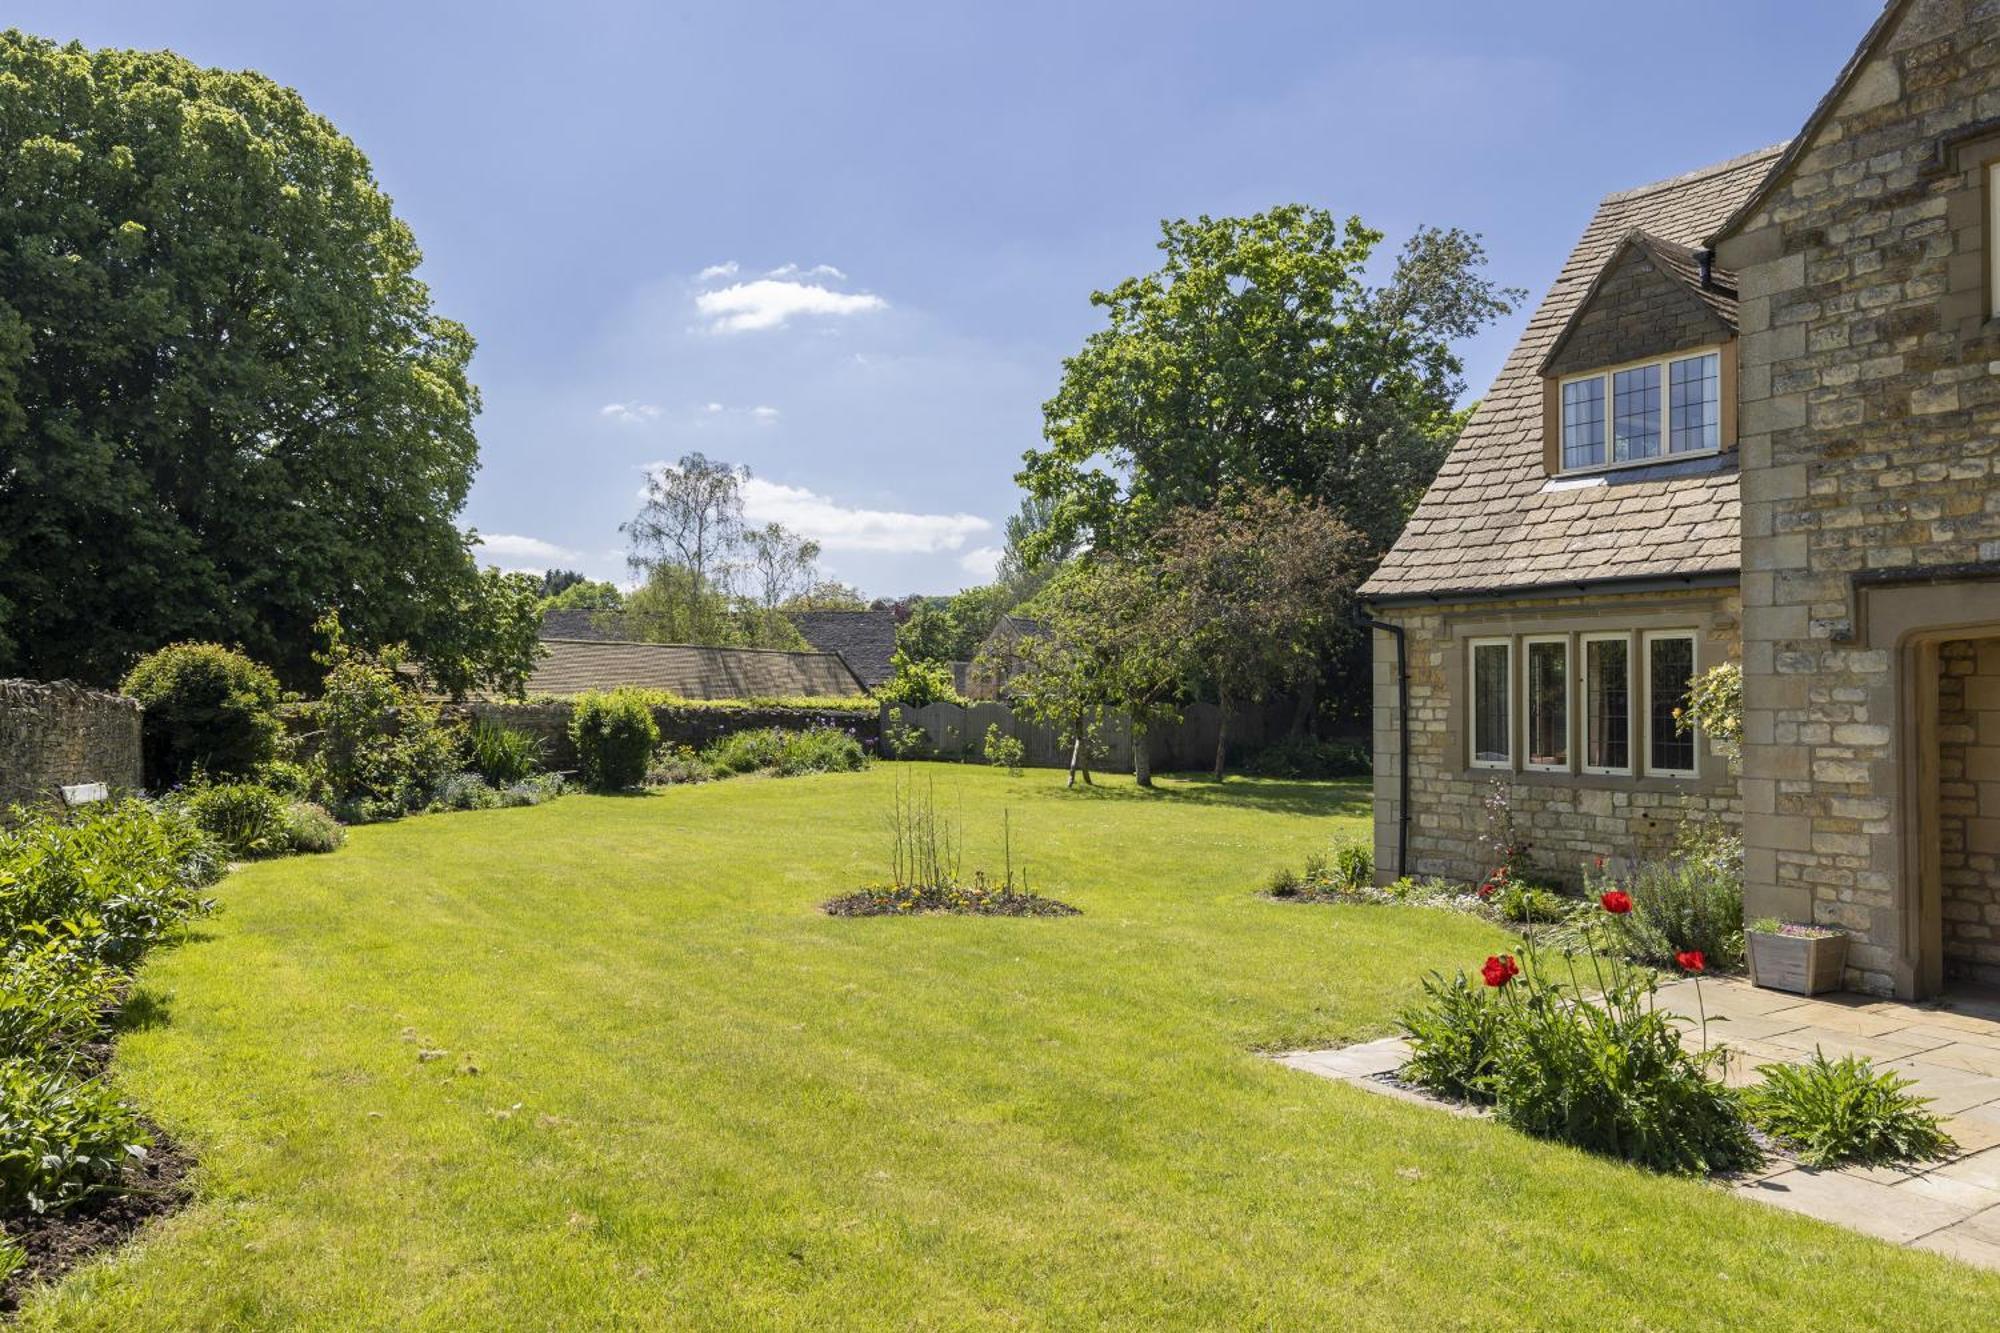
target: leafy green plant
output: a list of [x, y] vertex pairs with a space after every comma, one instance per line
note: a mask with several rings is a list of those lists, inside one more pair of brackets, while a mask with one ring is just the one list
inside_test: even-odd
[[273, 672], [232, 648], [210, 643], [178, 643], [145, 655], [126, 675], [120, 689], [143, 704], [142, 730], [145, 774], [154, 791], [185, 782], [199, 772], [223, 779], [248, 776], [274, 755], [281, 727], [276, 713], [281, 691]]
[[499, 808], [500, 797], [491, 785], [476, 772], [462, 772], [450, 775], [439, 787], [433, 801], [433, 808], [445, 811], [465, 811]]
[[605, 693], [593, 691], [577, 697], [572, 706], [569, 731], [578, 756], [580, 775], [585, 786], [595, 791], [619, 791], [639, 786], [644, 780], [649, 760], [661, 737], [649, 706], [639, 697], [622, 690]]
[[654, 787], [692, 784], [711, 780], [718, 776], [702, 757], [691, 747], [683, 745], [662, 747], [654, 756], [648, 768], [645, 779], [645, 786]]
[[1562, 942], [1576, 948], [1578, 930], [1594, 932], [1596, 944], [1628, 959], [1661, 967], [1671, 966], [1678, 955], [1691, 951], [1702, 952], [1710, 969], [1733, 970], [1742, 967], [1745, 956], [1741, 876], [1735, 869], [1711, 860], [1691, 858], [1642, 863], [1626, 879], [1587, 873], [1586, 888], [1591, 899], [1616, 890], [1629, 896], [1631, 911], [1616, 916], [1585, 910], [1567, 925]]
[[892, 676], [874, 692], [878, 701], [920, 707], [936, 702], [959, 703], [964, 702], [956, 689], [952, 670], [948, 663], [914, 658], [899, 646], [892, 656]]
[[468, 746], [473, 769], [491, 785], [505, 787], [521, 781], [539, 770], [544, 746], [540, 738], [530, 732], [505, 726], [488, 718], [481, 718], [473, 724], [468, 734]]
[[98, 1079], [81, 1078], [20, 1059], [0, 1061], [0, 1210], [60, 1211], [113, 1183], [129, 1161], [143, 1158], [151, 1141], [134, 1111]]
[[[1529, 935], [1521, 956], [1489, 956], [1480, 977], [1494, 995], [1471, 1001], [1469, 984], [1427, 983], [1426, 998], [1403, 1017], [1412, 1052], [1405, 1075], [1439, 1095], [1489, 1099], [1498, 1119], [1533, 1135], [1556, 1140], [1663, 1171], [1699, 1175], [1749, 1166], [1762, 1159], [1737, 1096], [1714, 1076], [1720, 1050], [1688, 1051], [1677, 1022], [1652, 1004], [1655, 976], [1595, 947], [1593, 932], [1582, 933], [1583, 967], [1574, 955], [1561, 956], [1562, 977]], [[1601, 908], [1607, 916], [1631, 911], [1624, 894], [1608, 893]], [[1698, 973], [1703, 960], [1690, 954], [1685, 965]]]
[[458, 768], [463, 727], [445, 721], [440, 708], [416, 690], [405, 671], [402, 649], [393, 646], [371, 655], [347, 643], [338, 620], [329, 615], [317, 627], [328, 645], [317, 659], [326, 667], [320, 698], [305, 707], [305, 715], [315, 729], [312, 761], [313, 790], [346, 819], [365, 821], [392, 819], [430, 805], [443, 781]]
[[114, 966], [130, 966], [148, 950], [212, 907], [199, 892], [221, 874], [225, 859], [217, 843], [183, 810], [129, 800], [96, 804], [66, 815], [33, 815], [10, 827], [0, 827], [0, 939], [17, 940], [65, 933], [92, 956]]
[[990, 765], [1006, 769], [1011, 776], [1020, 776], [1024, 767], [1026, 755], [1026, 745], [1017, 737], [1002, 732], [998, 723], [990, 723], [983, 741], [983, 756]]
[[325, 808], [309, 801], [292, 801], [285, 809], [285, 834], [291, 850], [296, 853], [321, 854], [335, 851], [345, 842], [346, 831]]
[[284, 797], [253, 782], [194, 787], [182, 799], [188, 813], [202, 829], [214, 836], [230, 856], [244, 858], [286, 854], [291, 851], [289, 804]]
[[1851, 1056], [1831, 1061], [1818, 1049], [1804, 1064], [1768, 1064], [1757, 1068], [1764, 1081], [1745, 1091], [1744, 1104], [1752, 1121], [1814, 1168], [1854, 1163], [1881, 1164], [1934, 1159], [1956, 1146], [1935, 1115], [1924, 1109], [1930, 1102], [1907, 1091], [1912, 1083], [1893, 1071], [1874, 1069], [1869, 1059]]
[[931, 739], [926, 729], [906, 723], [902, 707], [890, 707], [881, 731], [885, 752], [892, 759], [915, 760], [929, 757], [934, 749]]
[[1338, 841], [1334, 844], [1329, 872], [1333, 883], [1342, 889], [1353, 891], [1372, 884], [1374, 876], [1373, 844], [1364, 838], [1350, 837]]
[[556, 798], [567, 790], [566, 782], [559, 773], [542, 773], [531, 776], [498, 791], [498, 803], [503, 807], [536, 806]]
[[122, 974], [96, 959], [79, 940], [67, 932], [43, 935], [31, 932], [0, 960], [0, 1059], [33, 1058], [58, 1061], [84, 1042], [98, 1035], [118, 992]]
[[779, 776], [796, 776], [813, 773], [857, 771], [866, 766], [866, 756], [858, 741], [849, 733], [830, 727], [817, 727], [801, 730], [770, 728], [733, 733], [716, 741], [701, 753], [701, 762], [715, 777], [765, 771]]

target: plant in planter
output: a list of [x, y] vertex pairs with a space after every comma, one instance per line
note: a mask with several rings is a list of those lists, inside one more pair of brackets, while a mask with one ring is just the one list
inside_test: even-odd
[[1751, 922], [1746, 929], [1751, 979], [1756, 986], [1809, 996], [1840, 988], [1847, 950], [1847, 934], [1837, 929], [1811, 923], [1781, 922], [1771, 917]]

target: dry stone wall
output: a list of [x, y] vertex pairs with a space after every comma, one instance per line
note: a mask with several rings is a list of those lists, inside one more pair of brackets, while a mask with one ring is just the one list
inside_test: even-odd
[[0, 808], [56, 802], [61, 786], [100, 782], [114, 789], [135, 790], [141, 785], [141, 707], [134, 699], [68, 684], [0, 679]]

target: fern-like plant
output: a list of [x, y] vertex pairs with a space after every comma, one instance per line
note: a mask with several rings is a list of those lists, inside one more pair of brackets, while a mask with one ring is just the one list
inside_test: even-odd
[[1909, 1093], [1910, 1081], [1890, 1070], [1875, 1071], [1869, 1059], [1851, 1056], [1835, 1061], [1818, 1051], [1804, 1064], [1773, 1064], [1758, 1067], [1764, 1081], [1744, 1093], [1745, 1106], [1754, 1124], [1794, 1151], [1807, 1166], [1828, 1167], [1851, 1163], [1877, 1164], [1938, 1158], [1955, 1146], [1935, 1115], [1924, 1109], [1930, 1100]]

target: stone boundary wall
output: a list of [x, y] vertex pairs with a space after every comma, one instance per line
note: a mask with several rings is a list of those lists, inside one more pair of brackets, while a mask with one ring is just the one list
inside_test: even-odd
[[136, 700], [63, 682], [48, 683], [0, 679], [0, 807], [58, 802], [60, 786], [100, 781], [113, 789], [136, 790], [141, 786], [141, 707]]
[[[881, 724], [886, 730], [891, 709], [900, 709], [903, 725], [925, 731], [937, 758], [982, 757], [984, 737], [992, 724], [1024, 743], [1026, 764], [1036, 767], [1067, 767], [1070, 751], [1053, 729], [1016, 716], [1009, 706], [989, 700], [962, 705], [938, 703], [916, 708], [884, 703]], [[1203, 771], [1211, 769], [1222, 712], [1216, 704], [1200, 703], [1189, 706], [1179, 724], [1155, 727], [1148, 738], [1154, 771]], [[1233, 763], [1239, 749], [1248, 752], [1284, 738], [1289, 732], [1293, 706], [1289, 699], [1239, 710], [1231, 720], [1228, 736]], [[1103, 723], [1091, 768], [1107, 772], [1132, 772], [1133, 744], [1129, 718], [1113, 713]]]
[[[809, 709], [765, 707], [725, 708], [682, 708], [662, 704], [651, 709], [664, 743], [701, 747], [718, 738], [738, 732], [771, 728], [801, 730], [828, 724], [854, 734], [871, 754], [879, 748], [879, 720], [876, 716]], [[488, 720], [537, 736], [543, 741], [543, 766], [560, 771], [575, 770], [578, 760], [569, 736], [570, 702], [518, 704], [479, 702], [448, 708], [445, 715]]]

